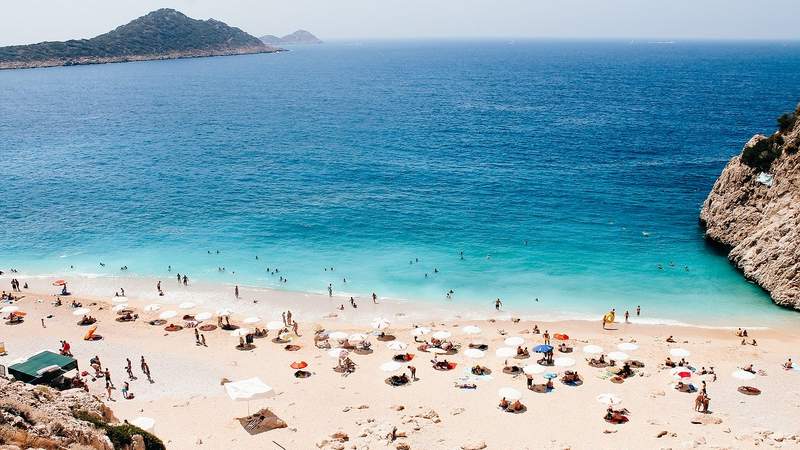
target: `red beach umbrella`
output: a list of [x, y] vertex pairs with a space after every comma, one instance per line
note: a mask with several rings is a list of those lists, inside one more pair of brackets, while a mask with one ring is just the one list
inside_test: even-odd
[[569, 336], [565, 334], [556, 333], [555, 335], [554, 333], [554, 339], [564, 341], [569, 340]]
[[54, 281], [53, 284], [55, 286], [62, 286], [66, 284], [65, 280], [61, 279]]
[[293, 369], [299, 370], [308, 367], [308, 364], [304, 361], [300, 361], [298, 362], [294, 362], [289, 366]]

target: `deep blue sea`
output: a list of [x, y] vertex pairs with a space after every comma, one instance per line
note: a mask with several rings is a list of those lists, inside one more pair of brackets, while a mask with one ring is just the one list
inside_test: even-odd
[[445, 292], [454, 289], [453, 308], [465, 303], [490, 306], [498, 296], [510, 307], [578, 316], [597, 316], [611, 306], [623, 311], [641, 304], [646, 317], [710, 324], [800, 322], [800, 316], [773, 306], [765, 293], [748, 282], [721, 255], [705, 243], [698, 222], [699, 207], [723, 168], [753, 134], [773, 132], [777, 115], [794, 108], [800, 98], [800, 43], [492, 41], [383, 42], [375, 41], [296, 47], [285, 53], [0, 72], [0, 269], [14, 267], [26, 274], [76, 273], [120, 275], [119, 267], [128, 265], [127, 275], [166, 277], [168, 266], [195, 279], [323, 292], [331, 282], [335, 291], [446, 303]]

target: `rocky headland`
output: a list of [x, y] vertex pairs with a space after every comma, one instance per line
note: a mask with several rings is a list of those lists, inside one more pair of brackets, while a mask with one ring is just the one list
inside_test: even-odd
[[748, 278], [769, 292], [774, 302], [779, 305], [800, 310], [800, 151], [800, 105], [795, 112], [781, 115], [778, 120], [778, 130], [770, 136], [755, 135], [745, 145], [741, 154], [731, 159], [714, 185], [701, 210], [700, 221], [705, 228], [706, 237], [727, 250], [729, 259]]

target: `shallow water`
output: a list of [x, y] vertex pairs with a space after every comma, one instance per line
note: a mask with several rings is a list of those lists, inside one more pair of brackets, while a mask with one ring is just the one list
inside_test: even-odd
[[127, 264], [127, 274], [168, 277], [167, 267], [196, 279], [324, 292], [330, 282], [335, 291], [444, 302], [447, 289], [456, 290], [452, 304], [490, 304], [499, 296], [509, 306], [578, 317], [592, 316], [612, 306], [623, 311], [641, 305], [647, 317], [709, 324], [798, 322], [797, 315], [773, 306], [765, 293], [748, 282], [719, 254], [705, 244], [697, 221], [700, 205], [725, 164], [755, 132], [772, 132], [777, 115], [795, 106], [800, 90], [800, 43], [677, 43], [672, 45], [620, 42], [363, 42], [293, 48], [289, 53], [0, 72], [0, 152], [6, 168], [0, 192], [0, 267], [36, 273], [120, 274], [119, 267]]

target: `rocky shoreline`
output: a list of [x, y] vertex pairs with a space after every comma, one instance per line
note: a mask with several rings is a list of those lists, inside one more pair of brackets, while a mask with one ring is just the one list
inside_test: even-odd
[[778, 120], [780, 129], [770, 136], [756, 135], [745, 144], [741, 155], [735, 156], [726, 166], [704, 203], [700, 215], [700, 221], [709, 240], [728, 250], [728, 258], [746, 277], [766, 290], [777, 305], [800, 310], [800, 150], [800, 105], [794, 113], [785, 114]]
[[113, 57], [88, 57], [31, 61], [18, 61], [0, 62], [0, 70], [23, 69], [67, 66], [118, 63], [141, 61], [163, 60], [210, 57], [282, 52], [287, 50], [266, 46], [245, 47], [216, 50], [199, 50], [179, 52], [173, 52], [162, 54], [119, 56]]

